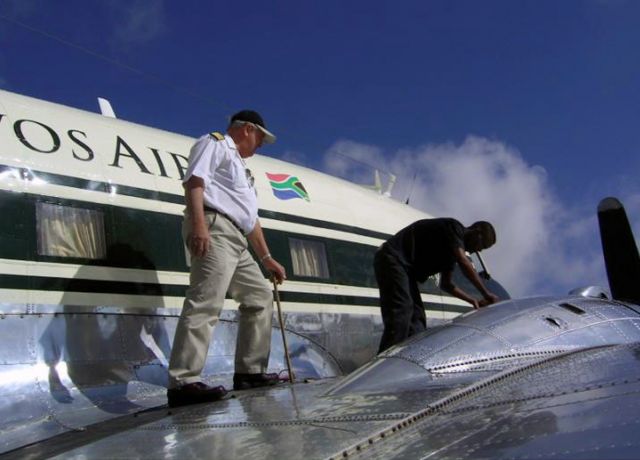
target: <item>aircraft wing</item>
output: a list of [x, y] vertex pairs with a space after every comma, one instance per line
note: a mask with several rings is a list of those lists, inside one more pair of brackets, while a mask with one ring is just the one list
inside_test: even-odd
[[200, 458], [230, 459], [251, 458], [386, 458], [637, 458], [639, 443], [636, 436], [640, 386], [640, 344], [623, 344], [591, 348], [539, 357], [506, 358], [492, 363], [493, 369], [506, 368], [486, 377], [486, 371], [476, 370], [441, 377], [415, 390], [372, 392], [334, 391], [341, 382], [332, 379], [237, 393], [236, 397], [215, 403], [169, 410], [164, 407], [101, 425], [89, 426], [85, 431], [61, 436], [21, 450], [20, 455], [49, 456], [59, 455], [65, 458]]

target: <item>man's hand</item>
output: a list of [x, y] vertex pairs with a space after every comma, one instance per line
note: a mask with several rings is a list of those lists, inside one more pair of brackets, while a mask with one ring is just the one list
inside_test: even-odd
[[187, 241], [190, 253], [194, 257], [203, 257], [207, 254], [209, 247], [209, 232], [205, 224], [201, 225], [198, 225], [193, 228], [191, 233], [187, 236]]
[[473, 299], [473, 297], [470, 301], [471, 305], [472, 303], [473, 308], [477, 310], [478, 309], [484, 305], [481, 304], [481, 300], [480, 303], [477, 299]]
[[190, 231], [187, 236], [187, 246], [192, 257], [204, 257], [208, 251], [209, 243], [209, 237], [208, 224], [204, 212], [204, 182], [202, 178], [192, 175], [184, 185], [185, 193], [185, 199], [191, 223]]
[[487, 301], [487, 305], [495, 303], [499, 301], [500, 300], [499, 297], [491, 292], [488, 292], [484, 299], [485, 300]]
[[484, 298], [479, 301], [479, 306], [482, 307], [498, 302], [500, 300], [499, 297], [494, 294], [490, 292], [484, 297]]
[[282, 283], [286, 278], [286, 273], [284, 267], [271, 257], [268, 257], [262, 262], [264, 267], [272, 276], [278, 284], [282, 284]]

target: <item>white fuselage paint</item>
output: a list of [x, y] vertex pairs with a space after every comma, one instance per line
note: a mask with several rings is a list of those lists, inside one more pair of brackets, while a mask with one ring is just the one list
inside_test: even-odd
[[[6, 92], [0, 90], [0, 162], [5, 168], [0, 174], [0, 190], [50, 199], [70, 200], [176, 216], [183, 214], [181, 178], [194, 139]], [[261, 217], [262, 228], [377, 247], [384, 241], [384, 235], [390, 235], [412, 222], [430, 216], [365, 188], [310, 169], [257, 155], [247, 162], [254, 176], [261, 210], [297, 217], [298, 222]], [[53, 277], [64, 280], [78, 279], [150, 283], [178, 286], [188, 286], [188, 272], [121, 268], [6, 258], [0, 260], [0, 274], [28, 277]], [[88, 307], [115, 306], [126, 308], [181, 308], [182, 296], [133, 295], [95, 292], [67, 292], [58, 290], [10, 289], [0, 286], [3, 303], [36, 305], [70, 303]], [[377, 299], [378, 293], [376, 288], [317, 282], [288, 280], [281, 288], [283, 292], [321, 294]], [[379, 316], [379, 308], [374, 305], [348, 305], [312, 302], [285, 302], [281, 305], [286, 312], [325, 313]], [[311, 199], [278, 199], [272, 192], [266, 173], [290, 174], [299, 178]], [[423, 300], [435, 304], [465, 306], [464, 302], [449, 296], [423, 294]], [[48, 175], [88, 181], [86, 187], [49, 182]], [[121, 192], [122, 187], [162, 194], [170, 201]], [[451, 311], [430, 311], [428, 317], [447, 320], [459, 314]], [[237, 307], [228, 299], [226, 307], [231, 310]], [[329, 229], [312, 223], [327, 222]], [[348, 229], [366, 229], [359, 233]]]

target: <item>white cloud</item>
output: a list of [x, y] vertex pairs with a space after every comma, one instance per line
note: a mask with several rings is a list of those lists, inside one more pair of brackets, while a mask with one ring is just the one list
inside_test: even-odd
[[125, 2], [114, 2], [110, 4], [114, 10], [116, 17], [116, 27], [114, 32], [115, 46], [135, 45], [148, 43], [162, 34], [166, 30], [165, 21], [165, 13], [164, 0], [134, 0]]
[[307, 165], [309, 161], [308, 162], [307, 156], [303, 153], [296, 151], [289, 150], [278, 156], [279, 159], [286, 162], [301, 165]]
[[[340, 140], [326, 153], [325, 164], [326, 171], [363, 183], [371, 182], [371, 169], [349, 164], [344, 155], [366, 161], [376, 166], [382, 165], [399, 176], [392, 196], [402, 201], [410, 194], [410, 204], [435, 216], [452, 216], [467, 226], [477, 220], [488, 220], [495, 224], [498, 234], [498, 244], [483, 255], [492, 274], [515, 296], [549, 294], [564, 294], [573, 288], [594, 284], [606, 285], [595, 213], [596, 203], [589, 209], [571, 209], [559, 202], [543, 168], [529, 165], [517, 150], [501, 142], [470, 136], [460, 145], [449, 143], [402, 150], [386, 155], [376, 147]], [[640, 194], [631, 205], [640, 209]], [[336, 158], [336, 150], [344, 156]]]
[[372, 168], [386, 169], [385, 160], [382, 150], [377, 147], [346, 140], [339, 140], [333, 144], [325, 154], [324, 162], [325, 168], [333, 174], [343, 177], [347, 177], [356, 182], [363, 183], [368, 183], [372, 181], [373, 177]]

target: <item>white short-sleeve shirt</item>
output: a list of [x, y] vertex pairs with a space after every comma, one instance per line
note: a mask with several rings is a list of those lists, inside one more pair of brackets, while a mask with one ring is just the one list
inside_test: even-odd
[[249, 183], [247, 169], [232, 138], [225, 134], [224, 139], [219, 140], [209, 133], [198, 139], [191, 149], [188, 167], [182, 182], [187, 182], [192, 175], [203, 179], [205, 185], [204, 192], [204, 202], [206, 206], [213, 208], [227, 215], [247, 234], [252, 231], [256, 223], [258, 211], [256, 192], [253, 185]]

